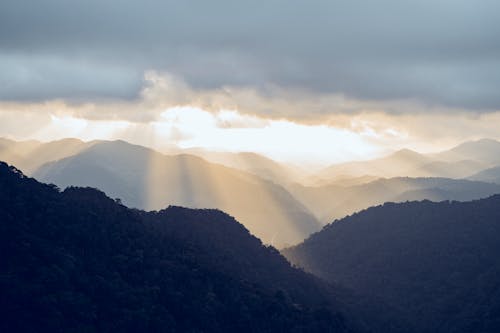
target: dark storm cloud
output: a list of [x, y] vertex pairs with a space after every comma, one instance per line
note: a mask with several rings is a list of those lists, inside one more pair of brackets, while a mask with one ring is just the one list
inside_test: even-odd
[[0, 5], [0, 100], [42, 100], [55, 98], [78, 99], [113, 98], [135, 98], [141, 90], [143, 72], [150, 70], [171, 73], [196, 89], [215, 89], [225, 86], [253, 88], [264, 95], [272, 92], [272, 87], [305, 91], [310, 94], [342, 94], [361, 100], [387, 100], [410, 99], [427, 104], [478, 110], [500, 109], [500, 2], [484, 0], [356, 1], [296, 1], [292, 0], [242, 1], [122, 1], [115, 0], [83, 1], [9, 1], [3, 0]]

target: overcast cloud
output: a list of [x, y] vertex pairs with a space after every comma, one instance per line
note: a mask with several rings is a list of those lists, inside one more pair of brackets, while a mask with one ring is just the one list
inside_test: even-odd
[[[292, 111], [306, 118], [309, 112], [319, 113], [360, 111], [334, 105], [337, 99], [377, 102], [391, 102], [407, 100], [422, 106], [422, 110], [455, 109], [477, 112], [500, 110], [500, 0], [343, 1], [336, 0], [314, 1], [274, 0], [260, 1], [132, 1], [104, 0], [66, 1], [46, 0], [42, 1], [2, 0], [0, 6], [0, 101], [35, 102], [58, 99], [74, 102], [92, 102], [106, 100], [128, 101], [141, 99], [150, 85], [144, 75], [151, 72], [173, 77], [190, 91], [189, 95], [169, 97], [176, 102], [217, 91], [226, 93], [223, 106], [244, 104], [250, 110], [249, 94], [273, 101], [267, 108], [259, 106], [259, 114], [286, 115], [285, 104], [276, 103], [276, 99], [287, 99], [286, 92], [312, 100], [319, 98], [325, 103], [319, 108], [304, 108]], [[406, 112], [402, 109], [388, 108], [386, 112]], [[330, 106], [325, 102], [335, 97]]]

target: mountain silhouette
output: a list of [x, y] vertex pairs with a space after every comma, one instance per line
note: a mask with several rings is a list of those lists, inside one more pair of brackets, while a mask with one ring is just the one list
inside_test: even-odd
[[96, 189], [71, 187], [61, 192], [53, 186], [39, 183], [4, 163], [0, 163], [0, 306], [2, 313], [0, 332], [305, 332], [347, 332], [346, 323], [332, 297], [331, 288], [314, 277], [292, 267], [274, 248], [265, 246], [230, 216], [217, 210], [195, 210], [173, 207], [150, 213], [127, 208]]
[[291, 262], [325, 279], [348, 287], [366, 296], [381, 300], [396, 307], [413, 323], [409, 325], [418, 332], [498, 332], [500, 328], [500, 261], [497, 256], [500, 251], [500, 194], [488, 198], [469, 202], [423, 202], [389, 203], [368, 209], [330, 224], [297, 246], [282, 251]]

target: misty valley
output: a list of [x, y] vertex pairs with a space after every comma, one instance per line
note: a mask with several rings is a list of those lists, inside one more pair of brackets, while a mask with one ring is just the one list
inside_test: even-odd
[[316, 0], [312, 1], [86, 0], [0, 0], [0, 333], [499, 333], [500, 327], [500, 0]]
[[333, 165], [317, 170], [280, 162], [255, 153], [235, 153], [204, 150], [182, 150], [166, 153], [121, 141], [64, 139], [50, 142], [0, 140], [0, 205], [0, 286], [1, 332], [452, 332], [499, 332], [500, 324], [500, 142], [489, 139], [465, 142], [451, 149], [426, 155], [405, 148], [381, 158]]

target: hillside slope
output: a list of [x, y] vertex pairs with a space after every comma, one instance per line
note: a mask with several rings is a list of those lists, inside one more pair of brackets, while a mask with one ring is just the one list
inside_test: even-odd
[[26, 177], [16, 169], [0, 162], [0, 307], [2, 314], [0, 331], [5, 332], [308, 332], [347, 332], [344, 319], [337, 311], [327, 286], [308, 274], [293, 268], [274, 248], [266, 247], [230, 216], [216, 210], [193, 210], [175, 207], [151, 213], [129, 209], [92, 188], [68, 188], [63, 192]]
[[327, 280], [347, 286], [366, 296], [382, 300], [395, 307], [413, 321], [412, 327], [418, 332], [498, 332], [500, 328], [500, 218], [500, 194], [489, 198], [468, 202], [411, 202], [398, 204], [390, 203], [368, 209], [328, 225], [320, 232], [313, 235], [301, 244], [282, 251], [292, 262]]

